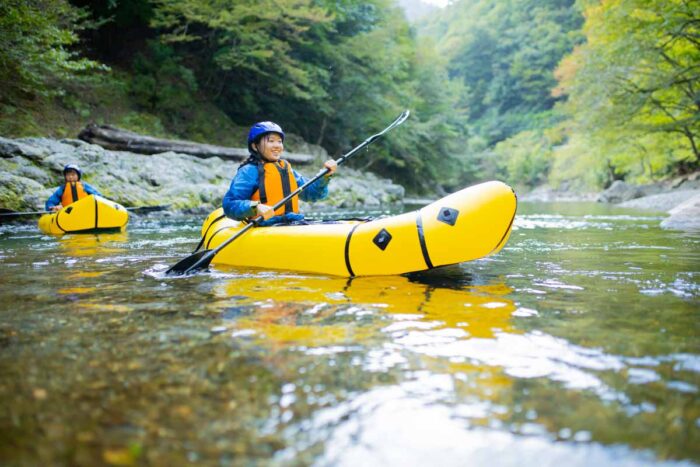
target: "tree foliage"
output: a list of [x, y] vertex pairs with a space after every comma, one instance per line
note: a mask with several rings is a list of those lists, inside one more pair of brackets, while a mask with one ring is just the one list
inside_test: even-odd
[[323, 85], [327, 74], [324, 70], [305, 60], [303, 54], [305, 49], [312, 46], [310, 31], [311, 27], [323, 25], [331, 19], [325, 10], [308, 1], [298, 0], [246, 0], [240, 1], [204, 0], [162, 0], [157, 4], [153, 26], [164, 29], [163, 40], [170, 42], [190, 43], [189, 52], [194, 50], [206, 54], [204, 58], [217, 68], [217, 85], [221, 86], [232, 81], [238, 84], [257, 85], [252, 89], [247, 85], [247, 93], [263, 90], [280, 98], [321, 99], [325, 97]]
[[423, 19], [417, 26], [409, 24], [394, 0], [69, 0], [8, 0], [0, 4], [0, 95], [6, 108], [17, 110], [16, 100], [61, 93], [78, 75], [100, 66], [86, 56], [117, 67], [138, 119], [152, 119], [177, 134], [186, 128], [199, 135], [208, 135], [206, 115], [226, 116], [243, 128], [258, 120], [274, 120], [311, 142], [323, 145], [332, 155], [339, 155], [383, 127], [405, 108], [413, 111], [411, 119], [350, 163], [393, 178], [414, 192], [444, 192], [484, 178], [499, 177], [521, 187], [569, 179], [600, 186], [617, 178], [646, 179], [697, 168], [700, 130], [700, 24], [698, 0], [457, 0]]
[[582, 22], [572, 0], [464, 0], [455, 2], [425, 26], [426, 32], [439, 38], [439, 51], [447, 57], [450, 76], [462, 80], [467, 90], [466, 106], [469, 110], [468, 126], [491, 146], [521, 131], [546, 127], [552, 123], [551, 109], [558, 98], [551, 95], [550, 90], [556, 83], [552, 73], [560, 59], [570, 51], [579, 39], [578, 31]]
[[[639, 180], [659, 177], [679, 168], [688, 169], [697, 168], [699, 163], [700, 113], [700, 3], [692, 0], [616, 0], [601, 2], [589, 2], [585, 6], [586, 23], [584, 29], [587, 41], [563, 61], [556, 72], [560, 83], [555, 93], [569, 96], [563, 110], [570, 120], [566, 123], [571, 132], [571, 142], [559, 151], [559, 157], [565, 161], [571, 158], [572, 147], [577, 146], [576, 157], [585, 160], [597, 174], [594, 181], [600, 184], [608, 184], [614, 179], [627, 177]], [[578, 175], [567, 168], [570, 164], [555, 164], [554, 176], [557, 180]]]
[[465, 172], [451, 146], [457, 132], [455, 118], [448, 113], [459, 87], [452, 85], [433, 47], [419, 48], [414, 34], [401, 12], [388, 0], [357, 1], [303, 0], [254, 1], [190, 0], [162, 0], [155, 5], [153, 26], [159, 28], [162, 40], [173, 44], [193, 67], [202, 86], [233, 119], [245, 124], [264, 119], [273, 119], [310, 141], [322, 144], [333, 154], [338, 154], [384, 126], [407, 107], [414, 111], [414, 116], [404, 130], [390, 136], [372, 148], [369, 157], [356, 163], [392, 176], [418, 192], [455, 184]]
[[515, 187], [529, 187], [541, 185], [547, 181], [552, 159], [552, 147], [561, 141], [561, 134], [555, 131], [530, 130], [521, 132], [514, 136], [495, 145], [493, 149], [493, 156], [497, 162], [497, 173], [504, 179], [510, 181]]
[[130, 91], [134, 97], [135, 102], [142, 108], [152, 111], [156, 109], [164, 110], [168, 112], [183, 112], [187, 106], [192, 105], [192, 95], [197, 89], [197, 82], [193, 71], [181, 64], [181, 58], [175, 54], [173, 48], [156, 41], [149, 41], [146, 49], [136, 54], [133, 65], [134, 73], [131, 82]]
[[14, 103], [19, 99], [30, 99], [40, 96], [60, 94], [67, 82], [85, 71], [101, 67], [98, 63], [81, 57], [73, 48], [78, 41], [77, 33], [85, 23], [85, 15], [83, 11], [74, 7], [62, 0], [3, 0], [0, 4], [0, 99], [7, 104]]
[[[700, 4], [695, 0], [581, 0], [577, 3], [564, 0], [529, 1], [462, 0], [455, 2], [441, 14], [426, 23], [423, 29], [438, 39], [439, 49], [449, 60], [448, 69], [452, 78], [463, 80], [466, 91], [464, 103], [470, 112], [463, 123], [469, 133], [470, 157], [487, 173], [496, 174], [515, 184], [535, 185], [542, 182], [550, 169], [552, 182], [571, 181], [597, 187], [622, 178], [641, 181], [662, 177], [674, 172], [698, 169], [698, 137], [700, 133]], [[546, 135], [565, 135], [552, 139]]]

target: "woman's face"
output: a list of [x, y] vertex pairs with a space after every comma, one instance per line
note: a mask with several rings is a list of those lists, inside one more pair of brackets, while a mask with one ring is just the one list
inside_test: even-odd
[[270, 133], [263, 136], [260, 140], [259, 144], [253, 144], [253, 146], [262, 156], [265, 161], [270, 162], [275, 162], [279, 160], [282, 154], [284, 149], [282, 136], [276, 133]]
[[65, 178], [66, 182], [71, 183], [77, 182], [79, 179], [78, 174], [76, 171], [68, 169], [65, 173]]

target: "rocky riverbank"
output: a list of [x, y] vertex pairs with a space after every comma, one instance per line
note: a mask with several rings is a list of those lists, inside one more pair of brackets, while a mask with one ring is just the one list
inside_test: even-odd
[[[58, 140], [43, 138], [8, 139], [0, 137], [0, 207], [17, 211], [43, 210], [45, 201], [62, 181], [62, 167], [68, 163], [76, 163], [84, 170], [84, 180], [97, 188], [106, 197], [127, 206], [169, 205], [171, 210], [207, 213], [219, 206], [239, 163], [214, 157], [205, 159], [173, 152], [151, 155], [109, 150], [77, 139]], [[376, 207], [401, 202], [404, 196], [404, 188], [370, 173], [361, 173], [342, 166], [329, 186], [329, 197], [317, 205], [345, 208]], [[314, 175], [328, 156], [321, 147], [305, 148], [318, 159], [311, 165], [294, 167], [309, 178]]]
[[622, 181], [616, 181], [606, 190], [600, 194], [597, 201], [614, 203], [622, 207], [664, 212], [670, 215], [660, 223], [663, 228], [682, 230], [700, 230], [700, 171], [695, 173], [652, 184], [639, 186], [628, 184]]
[[582, 193], [570, 191], [565, 187], [555, 189], [545, 186], [539, 187], [520, 197], [520, 201], [549, 202], [593, 201], [604, 203], [614, 204], [621, 207], [668, 213], [670, 215], [660, 223], [663, 228], [683, 230], [700, 230], [700, 172], [694, 173], [647, 185], [635, 185], [620, 181], [616, 181], [607, 189], [599, 193]]

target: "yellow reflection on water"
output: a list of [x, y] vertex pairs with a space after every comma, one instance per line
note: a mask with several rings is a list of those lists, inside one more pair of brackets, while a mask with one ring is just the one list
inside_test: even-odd
[[300, 345], [315, 348], [331, 345], [337, 345], [363, 342], [378, 332], [379, 326], [360, 326], [344, 323], [328, 323], [328, 312], [320, 311], [312, 316], [304, 316], [306, 310], [298, 305], [281, 303], [272, 303], [256, 310], [255, 314], [238, 319], [235, 327], [255, 332], [257, 336], [265, 339], [268, 344], [285, 344]]
[[93, 234], [80, 234], [66, 235], [58, 239], [61, 249], [71, 256], [85, 257], [90, 256], [100, 255], [108, 253], [115, 253], [124, 251], [124, 248], [115, 245], [128, 242], [128, 234], [125, 230], [124, 232]]
[[69, 288], [62, 288], [58, 290], [58, 293], [67, 295], [68, 294], [83, 294], [91, 292], [97, 289], [94, 287], [71, 287]]
[[[504, 284], [474, 285], [453, 289], [412, 281], [402, 276], [363, 277], [350, 279], [321, 276], [294, 276], [242, 277], [229, 280], [217, 293], [223, 296], [239, 298], [237, 303], [255, 305], [254, 312], [238, 317], [234, 324], [236, 329], [243, 329], [270, 340], [312, 347], [346, 343], [360, 344], [369, 339], [392, 334], [420, 333], [426, 339], [440, 339], [447, 333], [451, 338], [491, 338], [498, 332], [516, 332], [511, 323], [511, 316], [516, 306], [507, 296], [512, 290]], [[350, 320], [338, 317], [352, 315]], [[369, 313], [373, 319], [366, 319]]]
[[[351, 352], [363, 371], [396, 375], [395, 369], [412, 376], [402, 383], [386, 386], [379, 384], [363, 396], [369, 405], [378, 408], [376, 421], [401, 427], [404, 413], [397, 413], [395, 402], [403, 400], [414, 411], [416, 393], [429, 399], [461, 400], [458, 405], [449, 409], [451, 414], [466, 419], [475, 426], [487, 426], [495, 420], [505, 420], [509, 415], [503, 404], [512, 399], [513, 380], [500, 365], [475, 357], [482, 345], [488, 350], [505, 334], [523, 334], [512, 324], [512, 314], [518, 309], [509, 296], [513, 290], [500, 280], [485, 284], [463, 284], [450, 288], [401, 276], [363, 277], [352, 280], [320, 276], [283, 275], [267, 276], [254, 275], [230, 280], [216, 293], [223, 297], [230, 297], [247, 309], [229, 322], [227, 327], [233, 337], [248, 336], [267, 348], [294, 346], [311, 355], [330, 355]], [[442, 434], [420, 432], [420, 436], [439, 438]], [[424, 413], [432, 414], [432, 406], [424, 406]]]
[[99, 277], [105, 274], [107, 272], [105, 271], [79, 271], [77, 272], [69, 275], [68, 277], [71, 279], [92, 278]]

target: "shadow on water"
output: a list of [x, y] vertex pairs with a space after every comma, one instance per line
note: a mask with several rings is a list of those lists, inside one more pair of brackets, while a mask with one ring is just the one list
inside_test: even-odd
[[456, 264], [451, 266], [446, 266], [430, 270], [406, 274], [405, 276], [411, 282], [424, 284], [430, 286], [455, 289], [459, 290], [471, 285], [482, 284], [488, 280], [472, 273], [473, 272], [463, 270]]

